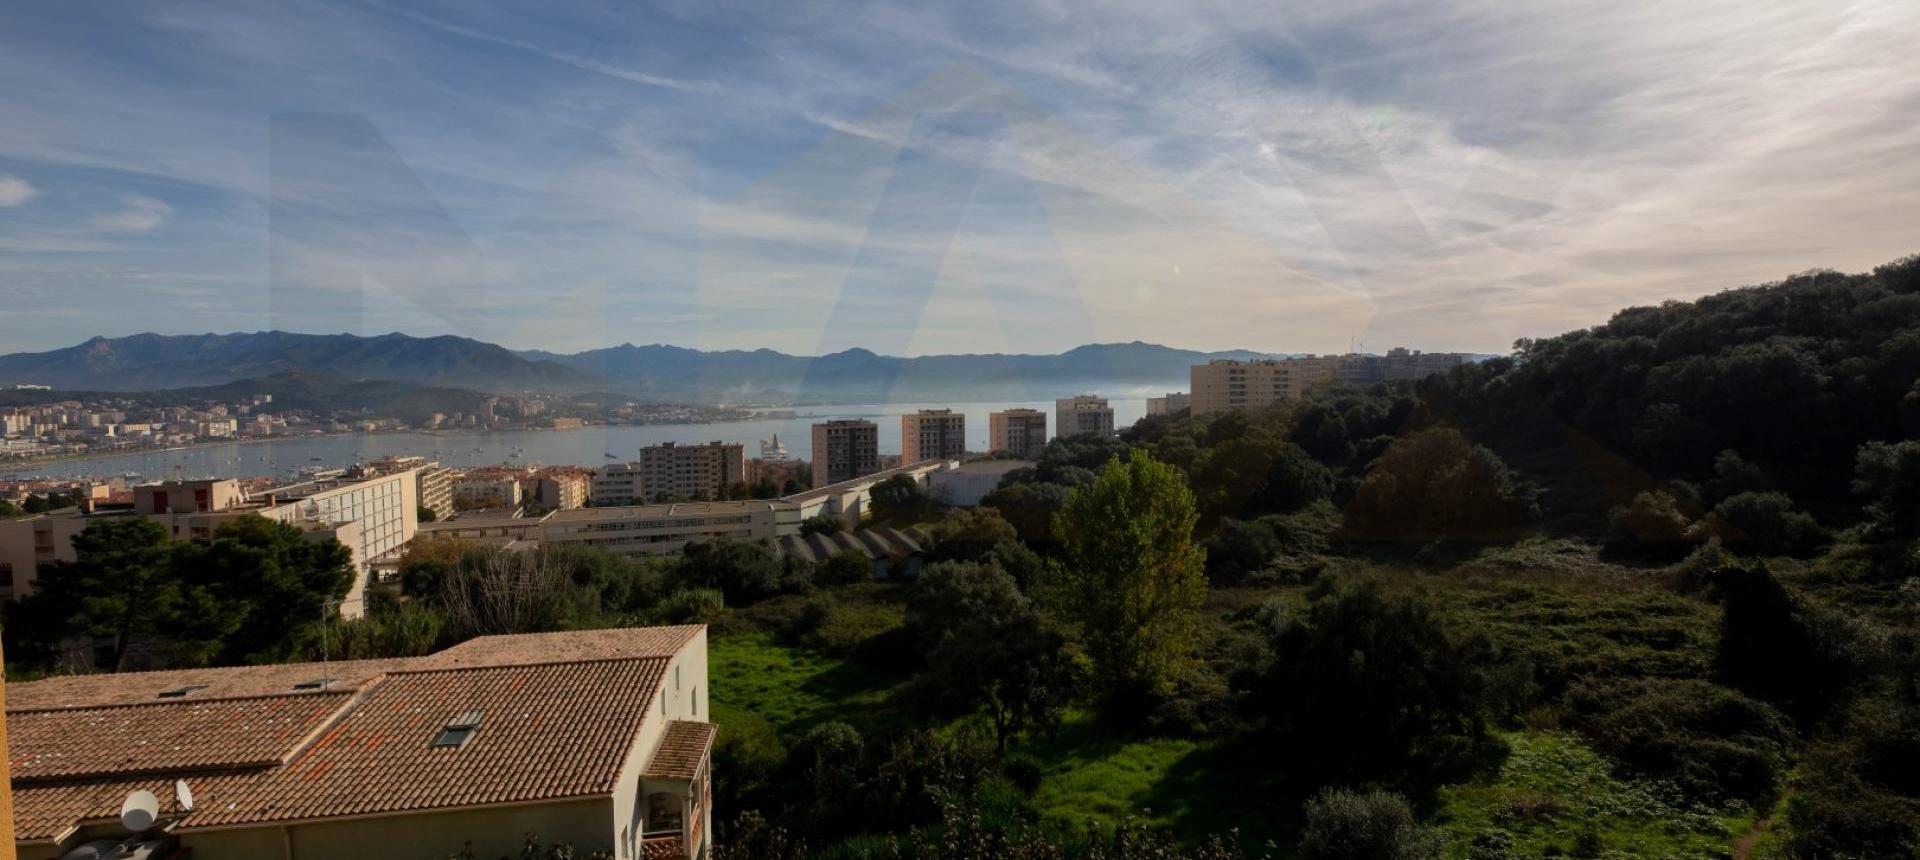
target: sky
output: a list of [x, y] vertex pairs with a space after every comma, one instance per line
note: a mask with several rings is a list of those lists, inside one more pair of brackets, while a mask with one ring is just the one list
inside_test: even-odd
[[645, 2], [489, 4], [414, 2], [133, 3], [75, 0], [11, 4], [0, 36], [0, 352], [54, 349], [100, 335], [264, 330], [465, 335], [518, 348], [568, 352], [628, 342], [818, 354], [857, 346], [888, 354], [1061, 351], [1083, 343], [1140, 340], [1187, 348], [1309, 352], [1411, 348], [1505, 353], [1513, 341], [1599, 324], [1621, 307], [1691, 297], [1822, 267], [1857, 272], [1920, 250], [1920, 2], [1902, 1], [1412, 0], [1055, 3]]

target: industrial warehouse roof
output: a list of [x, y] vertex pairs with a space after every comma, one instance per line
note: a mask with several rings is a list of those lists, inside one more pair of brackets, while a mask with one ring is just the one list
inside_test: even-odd
[[[7, 714], [17, 841], [56, 840], [87, 820], [113, 818], [129, 791], [145, 787], [167, 798], [174, 778], [188, 779], [198, 802], [180, 825], [186, 830], [597, 796], [613, 791], [674, 654], [703, 633], [700, 626], [483, 637], [424, 658], [63, 678], [9, 685]], [[711, 740], [705, 724], [675, 722], [645, 773], [678, 773], [697, 766]], [[475, 721], [478, 727], [458, 745], [435, 745], [449, 723]], [[291, 690], [291, 684], [333, 677], [323, 688]]]
[[889, 527], [880, 527], [828, 534], [789, 535], [779, 538], [778, 544], [782, 553], [810, 562], [822, 561], [840, 552], [850, 550], [860, 552], [875, 560], [901, 558], [922, 552], [922, 545], [913, 534]]

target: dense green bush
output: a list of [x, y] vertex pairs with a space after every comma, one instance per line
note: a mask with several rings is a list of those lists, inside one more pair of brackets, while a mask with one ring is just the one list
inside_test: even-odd
[[871, 581], [875, 578], [875, 563], [865, 552], [855, 549], [846, 549], [838, 552], [817, 564], [813, 579], [815, 584], [824, 587], [854, 584]]
[[1437, 427], [1397, 440], [1371, 467], [1345, 512], [1345, 530], [1352, 538], [1367, 540], [1465, 541], [1508, 540], [1518, 537], [1538, 516], [1537, 489], [1518, 479], [1490, 449], [1470, 444], [1458, 431]]
[[1699, 524], [1703, 532], [1717, 538], [1730, 549], [1764, 555], [1805, 555], [1811, 553], [1827, 540], [1826, 532], [1811, 515], [1795, 509], [1790, 499], [1781, 492], [1743, 492], [1721, 500]]
[[1776, 709], [1730, 689], [1695, 679], [1640, 678], [1607, 680], [1589, 679], [1573, 687], [1565, 696], [1570, 722], [1601, 749], [1622, 762], [1662, 778], [1670, 779], [1690, 796], [1707, 800], [1742, 799], [1764, 808], [1781, 786], [1794, 733], [1790, 721]]
[[1419, 824], [1405, 798], [1397, 794], [1376, 791], [1363, 793], [1340, 789], [1325, 789], [1305, 804], [1303, 810], [1304, 821], [1297, 857], [1301, 860], [1439, 860], [1444, 843], [1437, 831]]
[[1264, 718], [1304, 771], [1328, 778], [1395, 780], [1418, 786], [1470, 770], [1494, 747], [1486, 723], [1491, 704], [1491, 654], [1483, 639], [1453, 634], [1428, 602], [1412, 596], [1390, 596], [1374, 582], [1322, 585], [1305, 611], [1298, 614], [1283, 605], [1268, 606], [1258, 618], [1270, 648], [1263, 662], [1242, 677], [1252, 714]]

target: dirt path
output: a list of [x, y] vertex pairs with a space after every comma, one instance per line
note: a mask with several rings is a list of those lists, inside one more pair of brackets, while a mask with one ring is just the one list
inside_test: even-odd
[[1769, 813], [1758, 818], [1747, 832], [1734, 840], [1733, 847], [1733, 860], [1748, 860], [1757, 842], [1771, 829], [1775, 815], [1785, 810], [1793, 795], [1793, 791], [1790, 787], [1781, 797]]

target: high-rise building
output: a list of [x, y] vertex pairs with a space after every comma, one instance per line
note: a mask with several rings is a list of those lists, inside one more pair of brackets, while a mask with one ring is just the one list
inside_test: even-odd
[[1366, 385], [1387, 381], [1420, 379], [1435, 374], [1444, 373], [1471, 360], [1471, 356], [1463, 353], [1426, 353], [1397, 346], [1383, 356], [1379, 355], [1353, 354], [1340, 357], [1337, 372], [1338, 381], [1345, 384]]
[[566, 510], [585, 507], [590, 497], [591, 481], [591, 472], [579, 467], [549, 467], [538, 474], [535, 496], [539, 507], [549, 510]]
[[1240, 409], [1258, 409], [1299, 398], [1310, 390], [1335, 382], [1340, 360], [1333, 357], [1307, 357], [1294, 359], [1241, 361], [1218, 359], [1192, 367], [1190, 373], [1192, 414], [1201, 415]]
[[902, 464], [909, 464], [931, 459], [962, 459], [966, 450], [964, 414], [955, 413], [950, 409], [927, 410], [901, 415], [902, 435]]
[[842, 419], [812, 425], [812, 462], [813, 486], [817, 488], [853, 479], [879, 470], [878, 429], [873, 422], [855, 419]]
[[436, 518], [444, 519], [455, 511], [452, 484], [455, 471], [418, 455], [393, 455], [374, 460], [354, 469], [351, 474], [362, 477], [370, 477], [389, 474], [408, 469], [414, 470], [418, 507], [433, 511]]
[[698, 445], [681, 445], [671, 442], [645, 447], [640, 450], [639, 468], [642, 494], [649, 500], [701, 499], [716, 500], [723, 498], [728, 487], [745, 480], [745, 462], [743, 444], [715, 441]]
[[1088, 394], [1056, 400], [1056, 436], [1067, 437], [1087, 434], [1112, 435], [1115, 429], [1114, 412], [1105, 398]]
[[1043, 411], [1027, 408], [1017, 408], [990, 413], [989, 449], [994, 452], [1005, 452], [1020, 458], [1035, 457], [1045, 447], [1047, 440], [1047, 417]]
[[1150, 417], [1162, 415], [1172, 415], [1190, 408], [1190, 395], [1183, 392], [1170, 392], [1161, 397], [1151, 397], [1146, 400], [1146, 415]]

